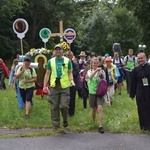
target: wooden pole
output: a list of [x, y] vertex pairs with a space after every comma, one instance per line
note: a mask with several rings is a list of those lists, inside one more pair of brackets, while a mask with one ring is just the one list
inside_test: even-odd
[[71, 43], [69, 43], [69, 51], [71, 51]]
[[59, 25], [60, 35], [60, 43], [63, 42], [63, 22], [61, 21], [59, 21]]
[[46, 43], [44, 43], [44, 47], [46, 50]]
[[23, 58], [23, 44], [22, 39], [20, 39], [21, 48], [22, 60]]

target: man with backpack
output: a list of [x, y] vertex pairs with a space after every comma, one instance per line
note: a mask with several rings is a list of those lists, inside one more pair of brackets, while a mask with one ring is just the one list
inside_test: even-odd
[[118, 52], [114, 52], [113, 64], [115, 64], [119, 71], [120, 75], [117, 79], [117, 84], [119, 95], [121, 95], [123, 82], [123, 79], [125, 79], [124, 66], [124, 60], [120, 57]]
[[133, 54], [133, 49], [129, 49], [128, 52], [128, 54], [129, 55], [125, 56], [124, 60], [125, 64], [125, 69], [126, 81], [127, 89], [127, 93], [131, 93], [130, 92], [131, 83], [132, 71], [135, 67], [135, 66], [139, 65], [137, 63], [137, 59], [136, 58]]

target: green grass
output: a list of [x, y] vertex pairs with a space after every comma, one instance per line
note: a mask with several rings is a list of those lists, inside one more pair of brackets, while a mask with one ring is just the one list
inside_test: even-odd
[[[12, 129], [25, 128], [52, 128], [50, 116], [50, 105], [47, 100], [45, 95], [43, 99], [39, 96], [35, 95], [33, 99], [34, 105], [31, 110], [30, 117], [29, 119], [25, 119], [25, 110], [23, 109], [18, 109], [17, 99], [15, 93], [15, 92], [12, 87], [7, 87], [7, 90], [4, 90], [0, 92], [0, 127], [7, 127]], [[138, 134], [142, 133], [139, 127], [139, 123], [138, 118], [136, 104], [135, 99], [133, 102], [126, 93], [125, 87], [124, 85], [122, 95], [118, 95], [116, 91], [115, 101], [114, 99], [113, 104], [111, 107], [104, 105], [104, 114], [103, 125], [104, 129], [108, 132], [119, 133], [127, 133]], [[91, 109], [88, 104], [88, 108], [84, 111], [82, 101], [77, 95], [76, 101], [76, 105], [75, 116], [73, 117], [69, 117], [69, 127], [72, 131], [77, 132], [97, 132], [98, 128], [98, 122], [92, 124]]]

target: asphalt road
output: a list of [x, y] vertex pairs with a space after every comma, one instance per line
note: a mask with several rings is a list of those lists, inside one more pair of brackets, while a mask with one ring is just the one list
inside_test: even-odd
[[28, 137], [14, 138], [0, 139], [0, 150], [150, 150], [150, 135], [145, 134], [139, 135], [121, 134], [103, 133], [105, 134], [95, 133], [80, 133], [78, 134], [71, 133], [67, 134], [63, 134], [55, 136], [35, 137]]

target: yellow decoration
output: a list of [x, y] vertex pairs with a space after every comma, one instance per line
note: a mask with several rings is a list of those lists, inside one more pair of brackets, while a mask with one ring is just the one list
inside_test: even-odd
[[44, 69], [47, 63], [47, 59], [45, 55], [41, 54], [40, 54], [36, 56], [34, 60], [35, 63], [38, 63], [38, 58], [42, 57], [44, 60], [43, 67]]
[[68, 43], [67, 42], [63, 42], [61, 43], [60, 43], [62, 47], [64, 52], [68, 51], [69, 49], [70, 48]]

